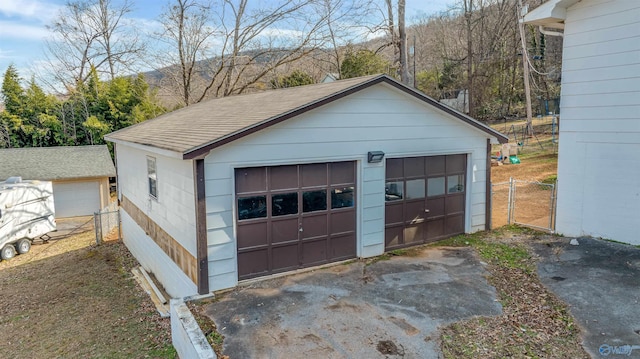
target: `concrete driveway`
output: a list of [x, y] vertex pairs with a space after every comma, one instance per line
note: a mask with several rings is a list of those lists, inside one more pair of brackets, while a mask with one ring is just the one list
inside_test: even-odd
[[420, 251], [418, 256], [395, 257], [367, 265], [360, 261], [288, 276], [260, 281], [228, 293], [207, 308], [207, 314], [215, 321], [219, 332], [225, 336], [223, 352], [233, 358], [435, 358], [440, 357], [437, 328], [444, 324], [478, 315], [500, 315], [502, 306], [496, 301], [495, 289], [486, 282], [486, 272], [471, 248], [428, 248]]
[[538, 267], [538, 273], [541, 280], [547, 287], [569, 305], [571, 313], [584, 330], [583, 346], [593, 358], [640, 358], [640, 249], [632, 246], [588, 238], [578, 238], [578, 245], [571, 245], [568, 239], [560, 239], [547, 245], [539, 244], [534, 247], [541, 258]]

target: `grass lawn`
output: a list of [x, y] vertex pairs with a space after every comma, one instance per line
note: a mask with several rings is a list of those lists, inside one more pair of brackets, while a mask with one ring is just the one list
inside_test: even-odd
[[96, 247], [93, 231], [41, 244], [34, 244], [30, 252], [0, 263], [0, 332], [4, 334], [0, 357], [11, 358], [176, 358], [176, 353], [170, 340], [170, 321], [160, 317], [146, 294], [135, 283], [129, 270], [138, 264], [121, 241], [111, 241]]

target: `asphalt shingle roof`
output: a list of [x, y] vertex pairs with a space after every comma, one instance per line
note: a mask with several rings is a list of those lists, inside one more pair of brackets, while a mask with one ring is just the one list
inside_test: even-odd
[[115, 177], [116, 173], [114, 165], [106, 145], [98, 145], [94, 146], [74, 146], [52, 147], [18, 148], [0, 149], [0, 180], [4, 180], [9, 177], [20, 176], [26, 180], [55, 180], [83, 178]]
[[370, 86], [383, 82], [393, 86], [430, 104], [494, 136], [501, 142], [508, 141], [505, 136], [483, 124], [436, 101], [423, 94], [408, 87], [385, 75], [368, 76], [332, 82], [219, 98], [195, 104], [106, 135], [104, 139], [114, 142], [127, 142], [149, 146], [181, 153], [185, 159], [204, 154], [211, 149], [292, 117], [316, 107], [340, 98]]

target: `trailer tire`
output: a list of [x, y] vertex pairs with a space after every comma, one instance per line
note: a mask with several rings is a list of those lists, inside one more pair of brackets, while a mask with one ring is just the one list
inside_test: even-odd
[[17, 242], [16, 246], [18, 254], [23, 254], [28, 253], [31, 247], [31, 241], [28, 239], [24, 238]]
[[2, 249], [0, 252], [0, 258], [3, 260], [7, 260], [12, 258], [16, 256], [16, 251], [15, 247], [11, 244], [6, 244]]

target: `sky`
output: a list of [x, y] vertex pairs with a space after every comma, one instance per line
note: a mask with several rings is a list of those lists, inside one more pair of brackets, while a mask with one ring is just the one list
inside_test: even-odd
[[[45, 47], [44, 39], [51, 37], [51, 33], [47, 30], [46, 25], [50, 24], [67, 0], [0, 0], [0, 75], [5, 73], [8, 66], [12, 64], [17, 68], [22, 78], [28, 79], [34, 74], [45, 69], [46, 65], [44, 53]], [[134, 10], [130, 15], [135, 21], [153, 26], [156, 20], [169, 0], [131, 0]], [[448, 5], [456, 0], [406, 0], [406, 17], [408, 22], [413, 18], [431, 15], [447, 9]], [[271, 0], [249, 0], [255, 4], [262, 3], [267, 3]], [[120, 1], [114, 0], [115, 4]]]

